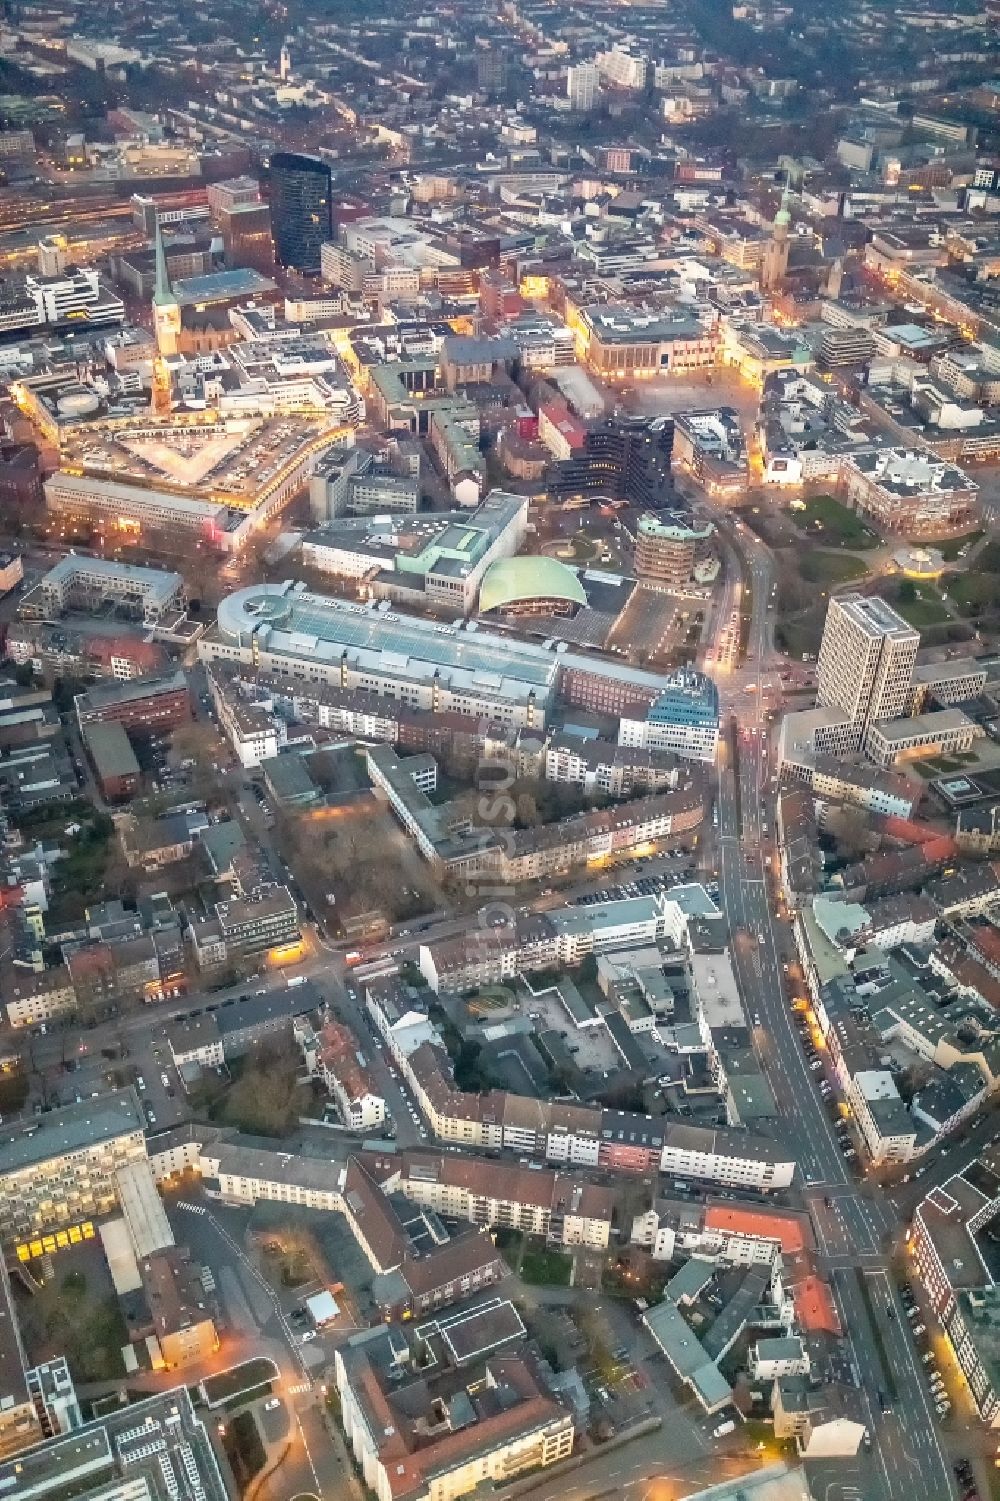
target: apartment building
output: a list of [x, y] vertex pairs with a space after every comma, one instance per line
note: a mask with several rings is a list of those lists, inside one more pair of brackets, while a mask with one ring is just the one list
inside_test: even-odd
[[247, 957], [264, 953], [268, 950], [299, 939], [299, 917], [296, 902], [286, 886], [275, 886], [258, 895], [217, 903], [216, 917], [227, 955]]
[[387, 1039], [436, 1140], [495, 1150], [503, 1147], [557, 1164], [595, 1167], [632, 1174], [656, 1172], [763, 1189], [786, 1187], [792, 1180], [796, 1163], [765, 1139], [738, 1132], [686, 1126], [667, 1126], [641, 1115], [557, 1102], [539, 1102], [501, 1091], [473, 1095], [456, 1087], [447, 1058], [427, 1020], [412, 1030], [412, 1044], [394, 1037], [390, 1022], [394, 991], [383, 989], [367, 997], [377, 1027]]
[[373, 1129], [384, 1123], [387, 1115], [386, 1103], [365, 1064], [358, 1040], [348, 1028], [340, 1023], [328, 1020], [316, 1031], [304, 1020], [296, 1023], [295, 1031], [310, 1076], [320, 1080], [335, 1102], [340, 1119], [348, 1130], [359, 1132]]
[[65, 964], [38, 974], [32, 970], [12, 967], [4, 971], [5, 1006], [9, 1025], [14, 1029], [30, 1028], [73, 1013], [77, 1004], [76, 995], [70, 974]]
[[495, 1160], [470, 1159], [464, 1156], [412, 1150], [390, 1159], [362, 1152], [361, 1162], [379, 1176], [385, 1192], [397, 1191], [422, 1208], [480, 1226], [507, 1227], [540, 1237], [557, 1246], [583, 1246], [601, 1250], [608, 1247], [614, 1202], [613, 1191], [537, 1164], [526, 1166]]
[[913, 1154], [916, 1138], [916, 1124], [900, 1096], [893, 1077], [888, 1070], [874, 1068], [858, 1070], [850, 1075], [847, 1093], [856, 1120], [874, 1165], [907, 1161]]
[[5, 1127], [0, 1142], [0, 1240], [8, 1248], [39, 1240], [112, 1210], [118, 1201], [115, 1171], [126, 1163], [146, 1156], [145, 1122], [134, 1091], [128, 1088], [48, 1112], [37, 1119]]
[[336, 1352], [335, 1376], [345, 1436], [367, 1487], [379, 1501], [450, 1501], [486, 1486], [503, 1486], [523, 1472], [544, 1468], [570, 1457], [575, 1430], [571, 1411], [554, 1398], [533, 1358], [520, 1348], [525, 1329], [511, 1304], [494, 1299], [477, 1309], [441, 1316], [411, 1330], [377, 1328], [354, 1336]]

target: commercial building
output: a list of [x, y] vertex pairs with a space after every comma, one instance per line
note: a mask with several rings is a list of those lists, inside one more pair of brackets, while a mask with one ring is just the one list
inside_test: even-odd
[[308, 592], [289, 584], [252, 586], [227, 597], [219, 605], [217, 627], [198, 642], [202, 660], [244, 663], [274, 673], [400, 700], [411, 707], [456, 712], [516, 725], [542, 727], [558, 673], [558, 659], [536, 647], [417, 618], [406, 619]]
[[227, 956], [250, 957], [298, 940], [299, 936], [299, 917], [295, 901], [286, 886], [275, 886], [261, 894], [216, 904], [216, 917]]
[[854, 750], [862, 746], [870, 726], [900, 717], [907, 710], [916, 655], [920, 642], [919, 633], [880, 598], [846, 593], [830, 599], [817, 664], [817, 706], [842, 710], [853, 726]]
[[228, 1491], [203, 1423], [195, 1415], [189, 1391], [183, 1386], [122, 1407], [112, 1415], [78, 1428], [67, 1436], [60, 1434], [0, 1464], [0, 1493], [18, 1496], [18, 1501], [60, 1501], [69, 1493], [80, 1501], [140, 1501], [143, 1497], [169, 1496], [171, 1501], [227, 1501]]
[[106, 559], [71, 554], [61, 559], [22, 599], [19, 612], [23, 618], [59, 619], [64, 613], [72, 611], [97, 612], [111, 604], [147, 625], [154, 626], [170, 613], [184, 608], [185, 582], [179, 573], [137, 566]]
[[936, 458], [927, 450], [879, 448], [846, 455], [842, 467], [842, 480], [847, 501], [888, 529], [911, 537], [971, 528], [977, 517], [976, 497], [979, 489], [957, 465]]
[[495, 489], [470, 512], [448, 512], [394, 519], [381, 515], [353, 521], [332, 521], [318, 531], [306, 534], [302, 549], [303, 561], [319, 571], [355, 579], [366, 594], [386, 601], [467, 615], [474, 609], [484, 577], [494, 561], [513, 558], [527, 535], [527, 499]]
[[723, 407], [715, 409], [674, 414], [674, 435], [673, 462], [676, 467], [687, 471], [711, 494], [719, 496], [736, 495], [745, 489], [748, 477], [747, 450], [739, 415], [733, 408]]
[[970, 751], [975, 740], [984, 737], [986, 731], [958, 708], [948, 708], [915, 716], [870, 725], [865, 740], [866, 754], [879, 766], [886, 768], [906, 761], [938, 755], [965, 754]]
[[542, 729], [557, 689], [566, 704], [618, 716], [631, 709], [647, 710], [663, 690], [662, 674], [628, 666], [620, 659], [555, 648], [555, 641], [538, 644], [496, 634], [474, 622], [445, 624], [309, 592], [290, 581], [275, 585], [254, 585], [225, 597], [219, 605], [217, 623], [198, 640], [201, 660], [254, 667], [304, 694], [328, 686], [370, 697], [375, 715], [386, 715], [388, 700], [411, 710], [472, 717], [506, 726]]
[[619, 726], [618, 743], [626, 747], [672, 752], [687, 759], [714, 763], [717, 754], [720, 718], [718, 691], [713, 680], [689, 666], [666, 677], [664, 687], [643, 718], [621, 715]]
[[276, 152], [270, 160], [270, 202], [276, 259], [283, 268], [312, 274], [320, 270], [322, 244], [332, 239], [332, 177], [330, 167], [317, 157], [289, 152]]
[[146, 529], [193, 533], [200, 539], [210, 538], [222, 551], [239, 551], [253, 531], [248, 513], [208, 500], [200, 500], [111, 481], [99, 475], [89, 475], [60, 470], [44, 482], [46, 509], [70, 522], [95, 526], [99, 531], [120, 530], [134, 534]]
[[668, 373], [684, 373], [714, 365], [718, 339], [715, 325], [690, 314], [638, 311], [626, 305], [608, 305], [581, 308], [576, 323], [578, 353], [594, 373], [609, 381], [631, 381]]
[[353, 446], [348, 449], [336, 449], [323, 456], [315, 466], [309, 485], [311, 511], [314, 522], [320, 526], [341, 516], [379, 516], [416, 513], [419, 507], [420, 485], [416, 479], [385, 472], [377, 466], [374, 455]]
[[0, 333], [24, 333], [41, 328], [72, 328], [120, 325], [125, 319], [125, 303], [103, 285], [96, 270], [68, 265], [62, 273], [51, 276], [29, 274], [5, 281], [3, 298], [0, 304]]
[[566, 460], [551, 465], [546, 477], [549, 490], [554, 497], [594, 492], [626, 500], [635, 505], [660, 507], [668, 497], [674, 429], [673, 419], [665, 417], [650, 418], [615, 416], [588, 426], [583, 444]]
[[636, 526], [634, 560], [635, 573], [639, 578], [652, 580], [669, 587], [680, 587], [690, 583], [697, 558], [708, 546], [716, 530], [712, 522], [699, 526], [684, 512], [674, 511], [640, 516]]
[[923, 712], [932, 702], [939, 707], [958, 705], [978, 697], [987, 685], [988, 669], [973, 658], [953, 658], [945, 661], [918, 664], [914, 667], [910, 708], [915, 715]]
[[124, 681], [108, 680], [94, 685], [74, 698], [76, 717], [82, 730], [85, 725], [117, 723], [127, 730], [139, 730], [149, 733], [173, 729], [190, 721], [192, 714], [190, 693], [185, 673], [179, 668], [172, 673], [136, 677]]
[[0, 1257], [0, 1461], [40, 1442], [44, 1436], [39, 1415], [28, 1386], [26, 1361], [6, 1267]]
[[232, 268], [245, 267], [254, 269], [268, 277], [274, 270], [275, 256], [271, 220], [271, 210], [268, 204], [258, 202], [237, 204], [219, 210], [218, 221], [222, 236], [227, 266]]
[[32, 1121], [5, 1127], [0, 1142], [0, 1239], [7, 1248], [24, 1246], [113, 1209], [117, 1201], [116, 1170], [126, 1163], [146, 1156], [145, 1123], [134, 1089], [125, 1089], [51, 1111]]
[[111, 721], [88, 723], [83, 729], [82, 738], [94, 769], [95, 776], [103, 798], [109, 802], [121, 802], [130, 799], [137, 790], [141, 775], [140, 767], [122, 723]]

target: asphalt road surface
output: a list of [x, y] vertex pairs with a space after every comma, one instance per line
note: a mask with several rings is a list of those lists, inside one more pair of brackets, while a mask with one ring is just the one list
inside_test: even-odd
[[[739, 671], [740, 730], [735, 760], [728, 746], [720, 764], [719, 815], [720, 897], [729, 922], [734, 968], [748, 1020], [758, 1014], [762, 1022], [752, 1033], [779, 1109], [778, 1131], [797, 1146], [801, 1193], [813, 1213], [819, 1250], [818, 1269], [832, 1281], [855, 1375], [862, 1392], [873, 1449], [852, 1463], [864, 1501], [944, 1501], [954, 1495], [952, 1475], [941, 1449], [924, 1376], [909, 1329], [892, 1288], [888, 1255], [903, 1233], [893, 1201], [854, 1178], [844, 1159], [815, 1080], [806, 1063], [786, 992], [780, 955], [788, 946], [768, 890], [767, 846], [776, 825], [776, 796], [768, 768], [768, 724], [761, 692], [773, 649], [770, 566], [759, 540], [744, 532], [739, 543], [754, 591], [745, 661]], [[879, 1340], [891, 1367], [896, 1393], [887, 1392]], [[823, 1476], [823, 1487], [843, 1485], [849, 1495], [848, 1482]], [[869, 1279], [867, 1301], [858, 1281], [859, 1273]], [[894, 1319], [883, 1312], [890, 1301], [898, 1306]], [[871, 1327], [870, 1305], [880, 1323], [878, 1333]]]

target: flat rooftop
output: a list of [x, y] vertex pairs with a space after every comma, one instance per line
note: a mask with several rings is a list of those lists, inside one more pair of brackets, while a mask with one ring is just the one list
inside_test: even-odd
[[64, 1153], [77, 1152], [127, 1134], [144, 1132], [145, 1123], [135, 1091], [132, 1087], [45, 1113], [25, 1125], [12, 1128], [0, 1134], [0, 1174], [16, 1173]]

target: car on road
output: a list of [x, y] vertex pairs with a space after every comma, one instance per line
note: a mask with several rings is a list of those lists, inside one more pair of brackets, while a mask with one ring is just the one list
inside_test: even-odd
[[307, 1343], [316, 1340], [316, 1331], [312, 1330], [307, 1330], [300, 1335], [300, 1343]]
[[281, 1400], [277, 1397], [273, 1397], [264, 1403], [264, 1411], [268, 1412], [276, 1410], [281, 1407]]

